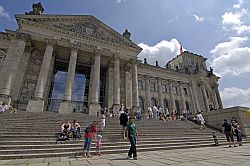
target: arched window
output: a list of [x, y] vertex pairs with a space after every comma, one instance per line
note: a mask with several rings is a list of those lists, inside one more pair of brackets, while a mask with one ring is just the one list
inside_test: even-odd
[[139, 107], [143, 109], [144, 109], [144, 101], [142, 97], [140, 95], [139, 98]]
[[156, 99], [152, 98], [151, 99], [151, 106], [157, 106]]
[[163, 101], [164, 107], [164, 112], [165, 112], [167, 108], [169, 110], [168, 102], [167, 99], [164, 99]]

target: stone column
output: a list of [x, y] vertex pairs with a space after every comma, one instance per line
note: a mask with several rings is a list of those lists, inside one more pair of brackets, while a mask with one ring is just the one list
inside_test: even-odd
[[191, 113], [194, 114], [196, 112], [197, 108], [194, 96], [192, 89], [192, 85], [190, 83], [188, 90], [189, 88], [190, 99], [191, 97], [192, 108]]
[[12, 41], [7, 53], [6, 57], [2, 65], [0, 76], [0, 102], [5, 102], [9, 104], [10, 104], [11, 100], [10, 91], [11, 91], [11, 87], [16, 75], [21, 58], [24, 53], [27, 41], [29, 40], [30, 36], [26, 34], [22, 33], [18, 33], [16, 37], [17, 37], [18, 40], [16, 42], [16, 39], [12, 39]]
[[107, 94], [108, 100], [108, 108], [111, 108], [113, 105], [113, 64], [109, 64], [108, 66], [108, 70], [107, 74], [108, 72], [107, 77], [108, 75], [107, 84], [107, 90], [108, 92], [107, 91], [108, 96]]
[[120, 101], [120, 70], [119, 59], [118, 55], [114, 55], [114, 68], [113, 73], [114, 71], [113, 80], [113, 109], [114, 113], [119, 112], [120, 106], [121, 108]]
[[173, 82], [171, 81], [169, 81], [169, 85], [170, 95], [170, 99], [171, 111], [173, 108], [176, 112], [175, 108], [176, 110], [174, 97], [173, 90]]
[[216, 84], [215, 87], [216, 98], [219, 106], [219, 109], [223, 109], [223, 106], [221, 98], [219, 92], [218, 88], [218, 84]]
[[205, 85], [201, 84], [202, 95], [203, 97], [204, 104], [206, 111], [209, 111], [209, 107], [207, 95], [205, 87]]
[[151, 103], [150, 96], [150, 76], [146, 75], [145, 78], [146, 78], [145, 81], [145, 90], [146, 90], [145, 94], [145, 98], [146, 102], [145, 101], [146, 105], [146, 109], [147, 108], [149, 107]]
[[191, 89], [193, 93], [194, 99], [195, 105], [196, 103], [196, 108], [195, 112], [196, 112], [198, 111], [196, 110], [201, 111], [200, 102], [199, 101], [198, 92], [197, 91], [199, 87], [197, 85], [196, 81], [192, 80], [191, 81], [192, 89]]
[[55, 44], [55, 40], [47, 39], [46, 40], [47, 45], [46, 47], [42, 63], [38, 78], [36, 87], [34, 95], [34, 98], [28, 102], [28, 104], [26, 110], [32, 112], [39, 112], [44, 110], [44, 96], [43, 96], [45, 88], [47, 81], [49, 70], [52, 58], [53, 50], [54, 50], [53, 45]]
[[101, 55], [99, 51], [97, 50], [95, 50], [94, 54], [94, 62], [92, 67], [91, 68], [92, 82], [89, 83], [92, 84], [90, 91], [91, 91], [91, 98], [88, 99], [91, 101], [89, 105], [89, 114], [92, 115], [97, 116], [97, 112], [99, 112], [101, 108], [99, 103], [99, 99], [100, 83], [100, 67]]
[[158, 94], [159, 104], [161, 108], [163, 108], [163, 104], [162, 93], [162, 82], [161, 84], [162, 79], [160, 78], [157, 79], [158, 89], [157, 87], [158, 91]]
[[132, 109], [132, 77], [130, 71], [125, 71], [125, 76], [126, 90], [125, 88], [126, 92], [126, 108], [130, 109], [131, 107]]
[[181, 97], [182, 109], [186, 110], [185, 98], [184, 97], [184, 92], [182, 83], [180, 83], [180, 93]]
[[136, 113], [137, 109], [138, 111], [139, 103], [138, 88], [138, 81], [137, 68], [137, 64], [136, 59], [132, 59], [132, 96], [133, 106], [132, 104], [133, 113]]
[[73, 105], [71, 101], [72, 99], [72, 94], [74, 82], [75, 72], [76, 64], [77, 60], [78, 46], [72, 46], [72, 48], [70, 58], [69, 64], [68, 68], [67, 77], [65, 88], [64, 98], [63, 102], [60, 103], [59, 112], [62, 113], [71, 113], [73, 110]]

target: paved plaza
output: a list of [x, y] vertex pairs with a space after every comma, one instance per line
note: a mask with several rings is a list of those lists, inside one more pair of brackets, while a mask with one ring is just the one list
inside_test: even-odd
[[127, 154], [114, 154], [104, 155], [100, 157], [94, 156], [92, 158], [74, 157], [64, 157], [42, 158], [24, 159], [8, 160], [4, 160], [0, 161], [0, 166], [6, 165], [9, 166], [73, 166], [111, 166], [161, 166], [165, 165], [178, 166], [226, 166], [224, 165], [233, 166], [249, 166], [250, 152], [250, 144], [245, 144], [244, 146], [231, 148], [223, 146], [215, 147], [211, 147], [187, 149], [166, 150], [162, 151], [140, 152], [138, 154], [138, 160], [130, 160], [126, 159]]

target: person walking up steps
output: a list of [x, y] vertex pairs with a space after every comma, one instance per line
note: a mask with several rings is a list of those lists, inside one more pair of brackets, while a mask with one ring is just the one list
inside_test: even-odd
[[127, 139], [129, 139], [131, 145], [128, 154], [129, 159], [132, 159], [137, 160], [136, 142], [137, 139], [138, 141], [138, 134], [135, 123], [134, 122], [134, 117], [132, 116], [129, 117], [129, 122], [126, 129], [126, 133]]

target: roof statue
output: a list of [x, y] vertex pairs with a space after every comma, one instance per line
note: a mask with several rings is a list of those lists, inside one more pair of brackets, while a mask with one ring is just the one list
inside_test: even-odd
[[156, 63], [157, 68], [159, 65], [157, 60]]
[[44, 11], [44, 9], [41, 3], [41, 2], [36, 3], [38, 4], [34, 3], [32, 6], [33, 10], [28, 12], [25, 12], [26, 15], [42, 15], [42, 14]]
[[124, 33], [123, 32], [123, 36], [129, 40], [130, 40], [131, 34], [127, 29], [126, 29]]
[[146, 57], [145, 59], [144, 57], [144, 64], [148, 64], [147, 61]]

